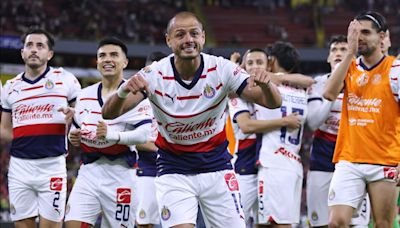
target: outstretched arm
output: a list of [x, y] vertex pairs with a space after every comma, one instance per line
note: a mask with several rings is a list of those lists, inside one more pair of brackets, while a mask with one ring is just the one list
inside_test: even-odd
[[270, 120], [259, 120], [251, 119], [249, 112], [244, 112], [236, 115], [236, 120], [242, 132], [246, 134], [259, 133], [264, 133], [279, 129], [286, 126], [290, 130], [298, 129], [301, 125], [301, 121], [297, 113], [293, 113], [283, 118]]
[[348, 70], [353, 59], [356, 54], [358, 47], [358, 38], [360, 34], [360, 24], [357, 20], [353, 20], [350, 24], [348, 28], [348, 46], [349, 48], [347, 53], [344, 58], [337, 66], [333, 71], [327, 82], [325, 86], [325, 90], [323, 96], [326, 99], [330, 101], [334, 101], [342, 90], [344, 86], [344, 81]]
[[275, 74], [277, 73], [271, 75], [271, 81], [278, 85], [281, 84], [287, 84], [293, 86], [304, 88], [306, 88], [314, 84], [316, 82], [315, 81], [312, 77], [297, 73], [291, 74]]
[[255, 70], [251, 75], [246, 86], [243, 90], [241, 96], [246, 100], [253, 103], [256, 103], [267, 108], [271, 108], [271, 109], [280, 107], [282, 103], [282, 99], [280, 94], [275, 84], [271, 82], [271, 73], [264, 70]]
[[125, 113], [134, 107], [142, 101], [145, 97], [145, 92], [148, 91], [148, 85], [141, 75], [134, 75], [118, 89], [118, 92], [112, 95], [107, 101], [104, 105], [102, 109], [102, 115], [104, 119], [113, 119]]

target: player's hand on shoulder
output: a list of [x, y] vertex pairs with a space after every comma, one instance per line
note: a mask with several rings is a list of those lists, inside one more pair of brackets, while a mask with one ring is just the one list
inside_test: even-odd
[[300, 115], [297, 113], [291, 113], [291, 114], [283, 118], [284, 124], [284, 126], [288, 128], [289, 132], [291, 130], [294, 130], [300, 128], [301, 124], [301, 122]]
[[81, 140], [81, 130], [79, 129], [74, 129], [72, 130], [71, 130], [68, 137], [70, 141], [73, 146], [78, 146], [76, 147], [80, 146]]

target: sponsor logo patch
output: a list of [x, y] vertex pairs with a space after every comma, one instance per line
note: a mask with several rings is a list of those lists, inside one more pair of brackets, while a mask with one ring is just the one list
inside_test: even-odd
[[239, 186], [238, 182], [234, 173], [226, 173], [224, 176], [226, 183], [230, 191], [239, 191]]
[[50, 190], [57, 191], [61, 191], [62, 189], [62, 184], [63, 178], [59, 177], [52, 177], [50, 180]]
[[116, 200], [118, 204], [127, 204], [131, 203], [131, 189], [129, 188], [118, 188], [117, 191], [117, 198]]

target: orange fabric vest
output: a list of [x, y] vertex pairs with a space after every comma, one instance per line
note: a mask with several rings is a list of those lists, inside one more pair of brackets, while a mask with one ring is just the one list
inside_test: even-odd
[[335, 163], [340, 160], [344, 160], [355, 163], [359, 163], [376, 164], [394, 166], [400, 162], [400, 108], [399, 104], [395, 99], [391, 88], [389, 74], [395, 57], [387, 56], [376, 66], [372, 69], [367, 71], [356, 65], [355, 59], [350, 66], [345, 81], [345, 90], [342, 109], [341, 119], [337, 142], [333, 159]]

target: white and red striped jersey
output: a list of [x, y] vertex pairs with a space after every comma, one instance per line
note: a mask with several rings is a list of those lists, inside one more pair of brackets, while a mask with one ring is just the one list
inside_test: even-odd
[[280, 129], [264, 133], [262, 137], [261, 148], [259, 152], [259, 161], [262, 166], [289, 170], [297, 173], [301, 176], [303, 175], [303, 171], [299, 151], [300, 151], [304, 125], [307, 113], [307, 101], [308, 97], [306, 89], [299, 89], [283, 85], [279, 85], [278, 88], [282, 97], [282, 106], [277, 109], [269, 109], [256, 105], [256, 118], [260, 120], [270, 120], [279, 119], [296, 112], [301, 116], [301, 127], [295, 130], [291, 130], [284, 127]]
[[249, 114], [251, 119], [256, 119], [256, 113], [255, 108], [253, 103], [250, 103], [240, 98], [231, 98], [228, 103], [229, 107], [229, 113], [231, 117], [232, 126], [234, 133], [236, 141], [234, 163], [235, 172], [242, 175], [251, 174], [257, 174], [256, 161], [257, 161], [256, 154], [256, 134], [247, 134], [243, 133], [238, 124], [236, 117], [240, 114], [246, 112]]
[[171, 173], [194, 173], [215, 171], [230, 168], [230, 156], [226, 148], [227, 140], [224, 128], [226, 120], [227, 94], [232, 91], [240, 94], [247, 83], [248, 74], [237, 65], [221, 57], [217, 57], [201, 53], [201, 64], [194, 76], [193, 81], [183, 81], [175, 68], [173, 54], [143, 69], [139, 73], [148, 82], [150, 91], [149, 97], [158, 126], [159, 134], [155, 144], [161, 149], [158, 161], [158, 170], [160, 174]]
[[111, 120], [104, 120], [102, 117], [102, 107], [105, 101], [102, 97], [101, 93], [102, 89], [102, 83], [99, 82], [88, 87], [84, 88], [77, 98], [75, 109], [74, 126], [81, 129], [81, 134], [82, 162], [85, 164], [93, 162], [103, 156], [111, 160], [119, 158], [126, 160], [129, 166], [133, 166], [136, 162], [136, 149], [134, 145], [130, 146], [117, 144], [117, 141], [109, 141], [105, 139], [98, 139], [96, 136], [96, 132], [99, 121], [104, 121], [107, 125], [107, 130], [116, 132], [129, 131], [145, 124], [148, 124], [149, 129], [151, 126], [153, 117], [149, 101], [146, 99], [141, 102], [134, 108], [120, 116]]
[[57, 110], [62, 107], [66, 107], [75, 100], [81, 88], [79, 83], [75, 76], [62, 68], [54, 68], [48, 67], [45, 72], [33, 81], [26, 78], [23, 72], [12, 79], [7, 81], [3, 89], [1, 98], [3, 111], [12, 113], [13, 138], [12, 146], [10, 152], [12, 156], [23, 158], [40, 158], [57, 156], [66, 153], [66, 128], [65, 115]]

